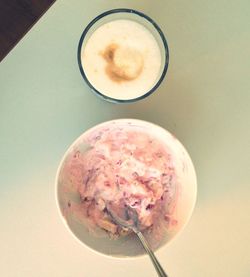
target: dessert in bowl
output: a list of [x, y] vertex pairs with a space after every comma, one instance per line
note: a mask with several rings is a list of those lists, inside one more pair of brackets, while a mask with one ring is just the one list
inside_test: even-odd
[[118, 225], [113, 219], [109, 212], [109, 207], [123, 219], [127, 219], [126, 208], [128, 207], [136, 211], [138, 217], [139, 227], [148, 240], [152, 248], [156, 250], [167, 243], [184, 227], [191, 215], [196, 200], [196, 177], [193, 165], [188, 154], [180, 142], [172, 135], [164, 129], [149, 122], [133, 119], [118, 119], [100, 124], [86, 131], [72, 144], [66, 152], [59, 166], [56, 179], [58, 205], [64, 221], [71, 231], [79, 240], [92, 249], [107, 255], [118, 256], [137, 256], [145, 253], [142, 247], [130, 230]]

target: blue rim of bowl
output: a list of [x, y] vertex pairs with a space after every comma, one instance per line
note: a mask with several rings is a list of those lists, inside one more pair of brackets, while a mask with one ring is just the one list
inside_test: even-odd
[[[129, 103], [138, 101], [144, 99], [150, 95], [159, 87], [163, 80], [166, 74], [168, 68], [169, 60], [169, 51], [167, 41], [162, 31], [158, 25], [148, 16], [143, 13], [133, 9], [121, 8], [109, 10], [99, 15], [92, 20], [87, 26], [84, 30], [82, 34], [78, 45], [77, 58], [80, 71], [83, 78], [87, 84], [91, 89], [93, 91], [104, 100], [115, 103]], [[83, 42], [88, 32], [93, 25], [102, 18], [109, 15], [116, 13], [132, 13], [144, 18], [150, 23], [151, 23], [158, 32], [162, 40], [164, 46], [165, 54], [165, 64], [161, 75], [159, 79], [155, 85], [147, 92], [141, 96], [135, 98], [129, 99], [118, 99], [110, 97], [104, 94], [99, 91], [91, 84], [86, 75], [83, 68], [81, 60], [81, 51]]]

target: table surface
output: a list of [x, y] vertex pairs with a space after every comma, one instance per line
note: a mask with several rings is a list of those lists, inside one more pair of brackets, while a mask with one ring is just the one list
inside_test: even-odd
[[[118, 0], [102, 1], [62, 0], [56, 2], [46, 14], [3, 61], [0, 66], [0, 169], [0, 208], [1, 226], [0, 276], [106, 276], [155, 276], [154, 270], [147, 257], [132, 259], [112, 259], [90, 251], [73, 238], [62, 222], [56, 207], [54, 178], [58, 164], [67, 147], [84, 131], [98, 123], [115, 118], [138, 118], [157, 123], [176, 135], [189, 151], [197, 171], [198, 183], [198, 195], [196, 207], [190, 222], [182, 233], [165, 248], [156, 253], [170, 277], [231, 276], [245, 277], [250, 276], [250, 114], [249, 104], [250, 100], [250, 34], [249, 29], [250, 1], [185, 0], [169, 1], [146, 1]], [[119, 7], [127, 7], [141, 10], [157, 21], [166, 35], [170, 50], [170, 66], [165, 80], [156, 93], [145, 100], [134, 104], [124, 105], [110, 104], [96, 97], [84, 83], [78, 69], [76, 55], [78, 41], [85, 26], [95, 16], [105, 10]]]

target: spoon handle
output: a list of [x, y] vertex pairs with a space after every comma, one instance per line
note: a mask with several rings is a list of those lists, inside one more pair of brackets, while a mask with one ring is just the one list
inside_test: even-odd
[[139, 231], [140, 232], [136, 232], [136, 233], [142, 244], [144, 248], [150, 257], [153, 264], [157, 272], [159, 277], [168, 277], [167, 275], [161, 266], [159, 262], [154, 254], [145, 238], [141, 232]]

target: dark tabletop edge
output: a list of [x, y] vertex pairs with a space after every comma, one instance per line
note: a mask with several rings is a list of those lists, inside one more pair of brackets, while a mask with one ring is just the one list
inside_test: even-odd
[[8, 55], [19, 43], [25, 36], [33, 27], [43, 16], [52, 6], [54, 3], [55, 5], [56, 0], [53, 0], [53, 2], [46, 6], [46, 7], [32, 23], [26, 28], [18, 39], [16, 39], [14, 43], [11, 45], [9, 47], [1, 56], [0, 54], [0, 62], [2, 62]]

